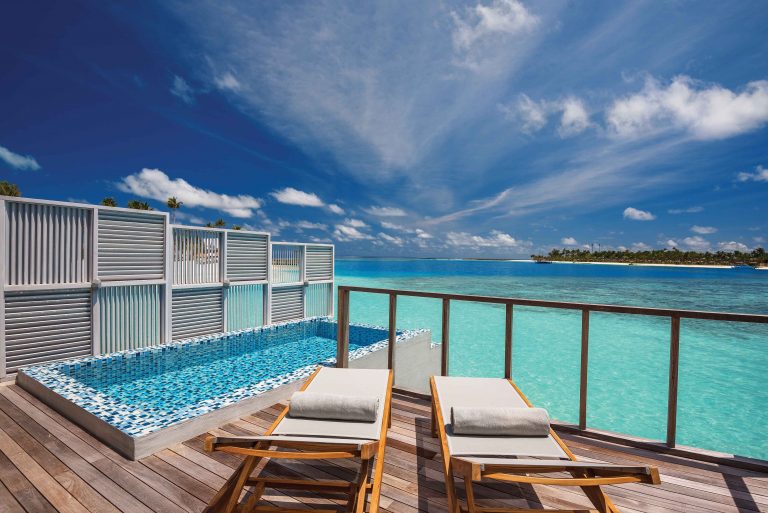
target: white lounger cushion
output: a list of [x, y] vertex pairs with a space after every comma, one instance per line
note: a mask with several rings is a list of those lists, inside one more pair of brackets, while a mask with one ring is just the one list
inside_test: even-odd
[[344, 369], [323, 367], [313, 380], [305, 391], [328, 394], [375, 397], [379, 398], [380, 405], [375, 422], [355, 422], [285, 417], [271, 434], [278, 435], [337, 438], [347, 438], [371, 440], [378, 440], [380, 436], [385, 402], [388, 389], [389, 370], [383, 369]]
[[380, 404], [379, 397], [354, 396], [343, 394], [332, 394], [307, 391], [301, 391], [293, 394], [290, 400], [288, 415], [292, 418], [300, 418], [368, 422], [375, 422]]
[[499, 378], [475, 378], [434, 376], [442, 417], [445, 424], [448, 446], [451, 456], [497, 456], [569, 459], [567, 455], [551, 435], [546, 437], [511, 437], [454, 435], [450, 421], [452, 407], [480, 407], [521, 408], [529, 407], [507, 380]]

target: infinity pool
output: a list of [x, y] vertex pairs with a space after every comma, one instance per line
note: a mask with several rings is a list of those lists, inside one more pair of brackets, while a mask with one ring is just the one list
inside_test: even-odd
[[[62, 362], [23, 369], [23, 380], [31, 378], [61, 397], [71, 402], [128, 435], [138, 437], [238, 402], [307, 376], [318, 366], [334, 364], [336, 351], [336, 323], [323, 318], [308, 320], [260, 328], [209, 338], [199, 338], [158, 347]], [[350, 361], [387, 346], [386, 329], [361, 325], [350, 325]], [[398, 332], [398, 340], [406, 338], [410, 332]]]

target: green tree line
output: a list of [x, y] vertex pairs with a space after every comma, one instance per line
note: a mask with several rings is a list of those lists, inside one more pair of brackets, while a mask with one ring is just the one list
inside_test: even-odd
[[768, 254], [763, 247], [759, 247], [749, 252], [735, 251], [721, 251], [713, 252], [681, 251], [677, 249], [664, 249], [644, 251], [615, 250], [593, 251], [582, 249], [553, 249], [546, 256], [536, 255], [530, 257], [536, 261], [596, 262], [672, 264], [683, 265], [747, 265], [755, 267], [762, 266], [768, 266]]

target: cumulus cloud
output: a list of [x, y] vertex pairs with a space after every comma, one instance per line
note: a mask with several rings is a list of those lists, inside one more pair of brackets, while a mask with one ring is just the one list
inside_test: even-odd
[[562, 137], [569, 137], [580, 133], [587, 129], [590, 125], [589, 116], [583, 102], [579, 99], [571, 97], [565, 100], [561, 103], [562, 113], [560, 124], [558, 132]]
[[700, 236], [693, 236], [682, 239], [681, 244], [684, 248], [694, 251], [708, 251], [711, 247], [710, 242]]
[[216, 86], [220, 89], [225, 90], [236, 92], [240, 90], [242, 86], [235, 76], [231, 72], [227, 72], [222, 75], [214, 78], [214, 82]]
[[492, 230], [488, 236], [475, 235], [465, 232], [448, 232], [446, 235], [446, 243], [452, 246], [475, 247], [495, 247], [508, 248], [512, 247], [521, 248], [530, 246], [530, 242], [521, 241], [506, 233], [496, 230]]
[[740, 92], [735, 92], [716, 84], [710, 85], [704, 84], [681, 74], [666, 85], [651, 77], [647, 78], [643, 89], [639, 92], [617, 100], [611, 105], [606, 114], [606, 120], [611, 131], [619, 136], [630, 137], [646, 135], [667, 129], [681, 130], [700, 140], [722, 139], [755, 130], [768, 122], [768, 81], [749, 82]]
[[493, 36], [515, 34], [532, 30], [539, 24], [539, 18], [528, 10], [523, 3], [517, 0], [494, 0], [489, 6], [479, 3], [473, 7], [467, 9], [463, 16], [455, 12], [452, 13], [455, 25], [453, 36], [454, 46], [459, 50], [467, 50], [480, 42]]
[[308, 207], [322, 207], [326, 204], [314, 193], [308, 193], [291, 187], [287, 187], [282, 189], [274, 191], [270, 193], [278, 202], [286, 204]]
[[300, 230], [328, 230], [328, 225], [321, 223], [316, 223], [304, 220], [300, 220], [293, 223], [292, 224], [293, 227]]
[[384, 217], [401, 217], [406, 215], [405, 211], [399, 208], [395, 207], [376, 206], [372, 206], [364, 210], [368, 213], [375, 216]]
[[709, 226], [703, 226], [695, 225], [691, 227], [691, 231], [695, 233], [703, 235], [716, 233], [718, 231], [717, 228]]
[[558, 128], [558, 134], [563, 138], [576, 135], [587, 129], [590, 125], [589, 115], [585, 106], [581, 99], [574, 97], [551, 101], [543, 100], [535, 101], [525, 94], [521, 94], [515, 104], [500, 104], [498, 108], [507, 120], [519, 123], [521, 132], [531, 134], [540, 130], [546, 126], [550, 115], [560, 114], [560, 122]]
[[676, 215], [688, 213], [696, 213], [701, 212], [705, 209], [700, 206], [694, 206], [689, 208], [669, 209], [667, 212], [670, 214]]
[[383, 232], [381, 232], [377, 235], [384, 241], [401, 247], [404, 243], [404, 241], [401, 237], [393, 236]]
[[732, 252], [736, 251], [743, 252], [748, 252], [749, 248], [745, 244], [735, 241], [731, 241], [729, 242], [722, 242], [718, 243], [718, 249], [721, 251], [725, 251]]
[[195, 101], [195, 92], [193, 89], [182, 77], [175, 75], [170, 90], [171, 94], [179, 98], [187, 104], [193, 104]]
[[764, 168], [762, 165], [758, 165], [754, 172], [739, 172], [736, 179], [740, 182], [754, 181], [757, 182], [768, 182], [768, 169]]
[[19, 170], [39, 170], [41, 167], [33, 156], [26, 155], [22, 155], [14, 152], [0, 145], [0, 159], [12, 167]]
[[623, 218], [627, 219], [639, 221], [650, 221], [656, 219], [656, 216], [650, 212], [641, 210], [631, 207], [627, 207], [623, 212]]
[[573, 237], [565, 237], [560, 240], [561, 244], [569, 246], [574, 246], [578, 245], [578, 244], [577, 240]]
[[421, 229], [417, 229], [413, 232], [415, 233], [417, 238], [420, 239], [429, 239], [433, 238], [433, 236], [427, 232]]
[[631, 245], [631, 249], [634, 251], [649, 251], [653, 248], [651, 246], [643, 242], [635, 242]]
[[334, 238], [343, 242], [361, 240], [370, 240], [374, 238], [371, 235], [361, 230], [367, 227], [365, 223], [359, 220], [353, 219], [346, 219], [343, 223], [336, 224], [333, 234]]
[[335, 204], [330, 204], [327, 206], [328, 210], [335, 214], [340, 215], [344, 215], [345, 211], [339, 206]]
[[263, 205], [261, 200], [249, 195], [230, 195], [217, 193], [194, 186], [182, 178], [172, 179], [161, 170], [144, 168], [139, 172], [125, 177], [116, 184], [119, 190], [142, 197], [165, 202], [168, 197], [174, 196], [187, 207], [202, 207], [220, 211], [238, 218], [249, 218]]

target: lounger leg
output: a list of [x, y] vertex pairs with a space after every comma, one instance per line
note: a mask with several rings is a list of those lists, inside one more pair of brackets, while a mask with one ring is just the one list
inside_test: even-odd
[[246, 481], [256, 466], [260, 458], [252, 456], [248, 456], [245, 460], [234, 487], [229, 498], [225, 509], [225, 513], [231, 513], [234, 511]]
[[472, 479], [470, 475], [464, 475], [464, 482], [466, 494], [467, 504], [468, 513], [477, 513], [475, 502]]
[[[383, 470], [385, 458], [386, 443], [383, 438], [378, 447], [373, 474], [373, 480], [371, 490], [371, 504], [369, 513], [378, 513], [379, 504], [382, 482]], [[391, 414], [387, 413], [387, 416], [391, 418]]]
[[370, 469], [371, 459], [362, 459], [358, 477], [356, 491], [355, 495], [349, 499], [355, 503], [355, 513], [363, 513], [365, 508], [366, 501], [368, 477]]
[[[617, 507], [612, 502], [599, 486], [588, 486], [580, 488], [590, 500], [600, 513], [620, 513]], [[590, 472], [570, 472], [573, 476], [578, 478], [589, 477], [594, 477]]]
[[260, 482], [255, 485], [254, 489], [245, 505], [243, 506], [242, 511], [246, 513], [253, 511], [264, 492], [266, 487], [266, 482]]

